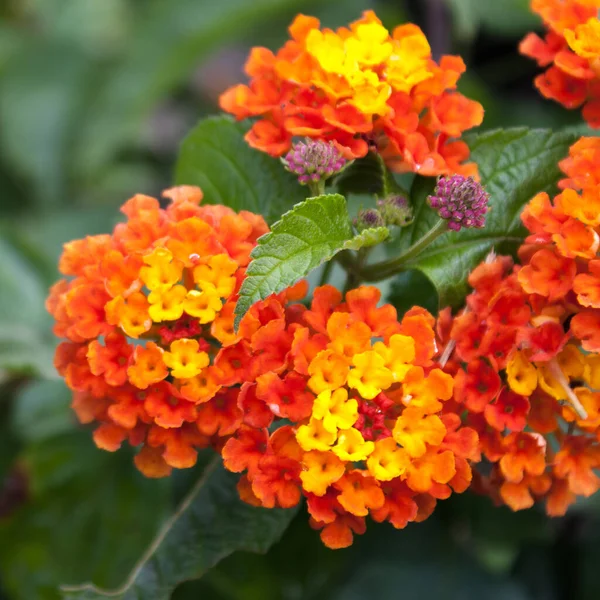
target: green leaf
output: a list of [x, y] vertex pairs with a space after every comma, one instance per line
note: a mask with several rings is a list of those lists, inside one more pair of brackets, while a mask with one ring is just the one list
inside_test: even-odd
[[403, 191], [394, 178], [393, 174], [388, 170], [380, 155], [370, 151], [365, 157], [353, 161], [335, 180], [336, 187], [340, 194], [347, 196], [351, 194], [364, 194], [375, 195], [379, 197], [385, 197], [392, 194], [401, 194]]
[[49, 321], [44, 309], [44, 302], [46, 295], [46, 289], [30, 262], [2, 237], [0, 237], [0, 313], [0, 373], [4, 371], [10, 374], [41, 374], [47, 377], [56, 376], [52, 364], [53, 341], [46, 327]]
[[291, 285], [340, 251], [346, 249], [358, 250], [383, 240], [387, 235], [385, 228], [371, 229], [355, 236], [348, 214], [345, 198], [337, 194], [313, 197], [297, 205], [290, 211], [284, 214], [278, 222], [274, 224], [270, 232], [259, 238], [257, 247], [251, 253], [252, 260], [239, 293], [239, 299], [236, 306], [236, 328], [243, 316], [254, 303]]
[[82, 102], [90, 69], [90, 61], [74, 46], [68, 43], [42, 39], [30, 42], [22, 52], [18, 52], [5, 64], [0, 92], [0, 139], [6, 160], [15, 171], [26, 178], [32, 184], [36, 197], [46, 202], [56, 204], [64, 199], [67, 174], [67, 154], [70, 149], [71, 139]]
[[291, 13], [305, 4], [302, 0], [230, 0], [223, 2], [208, 0], [180, 0], [173, 2], [155, 0], [144, 7], [130, 34], [130, 43], [123, 58], [100, 85], [82, 129], [76, 155], [79, 167], [85, 172], [97, 172], [112, 159], [117, 151], [128, 144], [134, 144], [139, 139], [144, 127], [157, 104], [186, 79], [210, 51], [229, 40], [239, 39], [263, 20], [281, 13]]
[[432, 283], [421, 271], [415, 269], [403, 272], [393, 279], [390, 292], [388, 296], [387, 301], [397, 309], [399, 317], [403, 315], [410, 309], [415, 306], [420, 306], [435, 314], [438, 307], [438, 297], [435, 288]]
[[[437, 239], [420, 254], [406, 263], [406, 269], [418, 269], [430, 279], [437, 289], [441, 306], [459, 306], [468, 292], [467, 278], [472, 269], [493, 249], [500, 254], [514, 253], [527, 233], [519, 218], [523, 206], [537, 193], [543, 191], [552, 193], [562, 175], [557, 166], [558, 161], [567, 156], [569, 147], [576, 138], [572, 133], [557, 133], [543, 129], [514, 128], [487, 132], [466, 137], [471, 149], [471, 158], [478, 164], [482, 183], [490, 195], [490, 209], [485, 228], [446, 233]], [[404, 246], [416, 243], [438, 220], [438, 215], [425, 203], [433, 185], [432, 178], [416, 177], [411, 193], [414, 210], [414, 222], [403, 234], [401, 239]]]
[[0, 578], [10, 600], [53, 600], [60, 597], [59, 586], [66, 581], [91, 579], [104, 586], [116, 586], [125, 578], [137, 558], [148, 545], [169, 513], [171, 479], [154, 480], [143, 477], [133, 466], [132, 452], [129, 448], [113, 453], [100, 451], [92, 441], [91, 432], [78, 425], [71, 408], [72, 392], [61, 382], [37, 382], [22, 386], [16, 395], [9, 429], [23, 445], [18, 464], [27, 478], [28, 499], [6, 519], [0, 519], [0, 540], [11, 540], [10, 544], [0, 544]]
[[12, 428], [22, 441], [34, 444], [59, 436], [73, 430], [75, 423], [75, 416], [70, 407], [72, 399], [72, 393], [66, 387], [63, 380], [55, 381], [32, 381], [22, 388], [13, 409]]
[[215, 458], [190, 492], [179, 509], [166, 523], [122, 586], [113, 590], [101, 590], [91, 584], [63, 587], [63, 598], [73, 600], [91, 600], [109, 597], [124, 600], [168, 600], [176, 585], [184, 581], [199, 578], [209, 569], [234, 551], [241, 550], [263, 553], [280, 537], [295, 514], [294, 510], [256, 508], [241, 501], [235, 485], [236, 477], [219, 466], [219, 458]]
[[304, 200], [306, 188], [302, 188], [295, 177], [284, 169], [280, 161], [249, 147], [243, 136], [248, 128], [247, 124], [234, 122], [230, 117], [217, 116], [202, 120], [184, 139], [177, 164], [175, 179], [177, 184], [194, 185], [201, 187], [204, 193], [204, 202], [211, 204], [223, 204], [237, 210], [247, 210], [263, 215], [270, 223], [296, 203]]

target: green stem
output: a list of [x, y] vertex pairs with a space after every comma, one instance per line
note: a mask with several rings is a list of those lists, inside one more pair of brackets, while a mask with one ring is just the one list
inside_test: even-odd
[[370, 248], [363, 248], [358, 251], [355, 261], [347, 261], [345, 265], [347, 272], [347, 277], [344, 289], [344, 294], [350, 290], [359, 286], [365, 278], [363, 271], [363, 267], [368, 255]]
[[[406, 262], [417, 256], [436, 239], [447, 231], [448, 229], [446, 220], [440, 219], [426, 234], [411, 246], [398, 256], [391, 259], [370, 265], [365, 269], [360, 269], [359, 274], [362, 280], [372, 282], [380, 281], [388, 278], [404, 270], [406, 266]], [[362, 267], [362, 265], [357, 266]]]
[[324, 266], [322, 271], [318, 285], [320, 287], [324, 285], [328, 282], [330, 274], [334, 264], [334, 260], [329, 260]]
[[325, 191], [325, 182], [322, 178], [315, 182], [309, 182], [308, 185], [312, 197], [316, 197], [319, 196], [324, 195]]

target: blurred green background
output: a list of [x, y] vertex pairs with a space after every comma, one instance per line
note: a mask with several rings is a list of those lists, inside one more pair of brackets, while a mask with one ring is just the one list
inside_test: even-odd
[[[154, 195], [170, 185], [179, 142], [200, 117], [215, 112], [219, 92], [242, 79], [243, 61], [251, 45], [279, 46], [286, 37], [285, 28], [297, 12], [319, 15], [326, 25], [339, 26], [358, 17], [365, 8], [374, 8], [389, 28], [410, 19], [425, 29], [435, 54], [460, 52], [469, 67], [460, 84], [463, 92], [485, 104], [485, 128], [525, 125], [558, 128], [579, 122], [579, 115], [542, 100], [531, 86], [537, 67], [517, 54], [517, 42], [529, 30], [540, 26], [529, 10], [524, 0], [0, 0], [0, 600], [59, 599], [58, 584], [92, 580], [105, 587], [121, 583], [161, 524], [196, 478], [202, 467], [174, 475], [169, 481], [146, 481], [133, 469], [128, 451], [110, 454], [95, 450], [89, 431], [77, 425], [69, 409], [70, 396], [54, 374], [51, 360], [54, 343], [43, 304], [47, 289], [57, 276], [55, 266], [63, 241], [110, 229], [118, 217], [116, 208], [136, 191]], [[280, 542], [265, 556], [235, 553], [197, 582], [184, 583], [173, 595], [178, 600], [234, 600], [403, 598], [563, 600], [600, 598], [600, 581], [595, 568], [600, 559], [600, 503], [596, 498], [576, 505], [565, 518], [550, 521], [536, 509], [517, 514], [493, 507], [489, 500], [466, 494], [441, 503], [431, 520], [399, 531], [375, 525], [348, 550], [334, 552], [324, 549], [302, 510]]]

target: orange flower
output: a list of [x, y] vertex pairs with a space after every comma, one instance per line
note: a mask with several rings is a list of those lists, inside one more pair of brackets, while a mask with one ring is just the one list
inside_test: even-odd
[[134, 351], [132, 365], [127, 368], [127, 375], [130, 382], [136, 387], [140, 389], [145, 389], [149, 386], [166, 378], [169, 373], [163, 359], [163, 351], [158, 345], [153, 342], [149, 342], [146, 346], [137, 346]]
[[582, 306], [594, 308], [600, 308], [600, 260], [591, 260], [588, 264], [589, 273], [580, 273], [574, 278], [573, 289], [577, 295], [578, 301]]
[[338, 498], [340, 505], [349, 512], [356, 516], [366, 516], [370, 509], [374, 509], [381, 508], [384, 503], [384, 495], [377, 481], [371, 477], [358, 470], [348, 471], [340, 480], [335, 483], [335, 487], [341, 492]]
[[469, 363], [466, 371], [460, 369], [455, 378], [455, 386], [454, 395], [456, 400], [465, 404], [468, 409], [474, 412], [481, 412], [495, 399], [499, 392], [501, 387], [501, 380], [496, 370], [488, 363], [482, 360], [476, 360]]
[[532, 10], [540, 15], [548, 32], [543, 40], [534, 34], [528, 34], [522, 41], [519, 48], [520, 52], [536, 60], [541, 67], [549, 67], [544, 74], [537, 77], [535, 83], [541, 93], [568, 108], [576, 108], [584, 103], [583, 116], [592, 128], [600, 125], [590, 113], [598, 95], [598, 79], [600, 75], [598, 34], [600, 23], [597, 13], [598, 8], [595, 0], [568, 0], [564, 1], [550, 0], [532, 0]]
[[559, 256], [549, 249], [541, 249], [536, 252], [527, 265], [522, 268], [518, 274], [519, 282], [527, 293], [535, 293], [546, 297], [551, 301], [561, 298], [572, 288], [576, 272], [576, 266], [573, 260]]

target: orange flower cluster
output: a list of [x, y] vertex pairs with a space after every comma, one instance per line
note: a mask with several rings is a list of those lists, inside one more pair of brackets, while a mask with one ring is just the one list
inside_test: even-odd
[[156, 199], [138, 194], [122, 207], [128, 221], [117, 225], [111, 235], [92, 236], [66, 244], [59, 268], [66, 277], [53, 286], [46, 305], [56, 321], [54, 331], [63, 341], [56, 350], [55, 366], [74, 393], [73, 408], [82, 423], [97, 422], [93, 438], [100, 448], [115, 452], [124, 441], [140, 448], [134, 463], [148, 477], [164, 477], [174, 469], [194, 466], [198, 448], [211, 446], [222, 454], [226, 469], [244, 473], [238, 486], [242, 499], [266, 507], [290, 507], [306, 496], [312, 523], [330, 548], [348, 547], [355, 533], [364, 533], [366, 515], [400, 528], [429, 516], [438, 500], [468, 488], [472, 478], [470, 463], [479, 459], [477, 434], [444, 406], [452, 396], [453, 378], [433, 365], [436, 351], [433, 317], [423, 309], [412, 309], [400, 322], [392, 305], [378, 306], [378, 289], [364, 286], [348, 293], [344, 303], [340, 293], [330, 285], [316, 289], [310, 308], [296, 302], [307, 293], [306, 281], [256, 304], [242, 320], [237, 334], [233, 327], [234, 304], [255, 240], [268, 229], [261, 217], [219, 206], [200, 206], [201, 190], [182, 186], [163, 193], [170, 202], [164, 210]]
[[559, 164], [567, 177], [560, 182], [561, 192], [551, 201], [546, 193], [537, 194], [524, 209], [522, 219], [530, 234], [518, 252], [522, 266], [514, 266], [509, 258], [494, 258], [475, 269], [469, 280], [475, 291], [467, 298], [466, 308], [452, 321], [447, 310], [441, 314], [438, 330], [447, 346], [446, 356], [454, 352], [446, 370], [455, 374], [454, 400], [469, 411], [468, 424], [479, 432], [482, 454], [493, 466], [491, 473], [478, 479], [477, 486], [516, 510], [529, 507], [538, 499], [545, 499], [548, 515], [562, 515], [578, 495], [589, 496], [600, 489], [600, 479], [593, 470], [600, 468], [600, 262], [597, 258], [600, 228], [600, 138], [582, 138], [570, 148], [570, 156]]
[[128, 220], [116, 226], [112, 235], [98, 235], [67, 243], [58, 268], [66, 277], [53, 286], [46, 306], [55, 319], [54, 333], [65, 340], [57, 348], [54, 365], [74, 392], [73, 407], [81, 423], [99, 422], [93, 438], [100, 448], [115, 452], [126, 439], [133, 446], [143, 445], [134, 462], [147, 477], [167, 476], [173, 468], [187, 468], [196, 464], [197, 448], [220, 445], [220, 439], [236, 431], [242, 422], [242, 412], [238, 405], [238, 390], [230, 385], [237, 380], [235, 362], [227, 348], [234, 346], [238, 338], [233, 329], [233, 309], [241, 281], [257, 238], [268, 230], [262, 217], [246, 212], [237, 213], [223, 206], [199, 206], [203, 194], [199, 188], [179, 187], [163, 193], [171, 203], [163, 210], [157, 199], [138, 194], [121, 207]]
[[363, 157], [372, 146], [382, 155], [391, 169], [398, 172], [410, 171], [432, 176], [446, 174], [476, 175], [476, 164], [463, 162], [469, 157], [469, 149], [460, 138], [462, 132], [480, 124], [483, 117], [483, 106], [456, 92], [456, 83], [466, 67], [459, 56], [443, 56], [438, 64], [433, 60], [427, 39], [417, 26], [410, 23], [396, 27], [390, 35], [372, 11], [366, 11], [361, 19], [336, 31], [321, 29], [319, 19], [298, 15], [289, 29], [291, 39], [275, 54], [266, 48], [258, 47], [252, 50], [245, 68], [250, 80], [249, 85], [238, 85], [226, 91], [220, 98], [221, 108], [238, 118], [259, 117], [245, 137], [251, 146], [279, 157], [290, 149], [294, 136], [331, 141], [349, 158]]
[[557, 101], [568, 109], [578, 108], [583, 105], [583, 116], [591, 128], [600, 128], [600, 22], [598, 15], [600, 0], [531, 0], [532, 10], [540, 15], [548, 31], [544, 39], [533, 33], [528, 34], [520, 43], [520, 52], [536, 60], [540, 67], [548, 67], [546, 71], [535, 79], [535, 85], [544, 97]]
[[[292, 507], [305, 495], [313, 528], [320, 529], [323, 542], [332, 549], [351, 545], [354, 533], [364, 533], [367, 514], [377, 521], [390, 521], [397, 529], [428, 517], [438, 500], [466, 489], [472, 480], [470, 461], [479, 459], [478, 440], [474, 429], [462, 426], [459, 416], [444, 409], [452, 394], [453, 378], [434, 365], [433, 358], [436, 353], [433, 317], [423, 309], [413, 309], [398, 323], [395, 309], [391, 305], [377, 306], [381, 293], [374, 287], [361, 287], [347, 293], [345, 303], [336, 288], [326, 286], [316, 289], [310, 309], [301, 304], [285, 304], [282, 298], [272, 297], [253, 307], [240, 325], [241, 341], [227, 349], [239, 361], [238, 377], [243, 380], [239, 397], [244, 423], [222, 448], [225, 467], [234, 472], [245, 472], [239, 484], [240, 495], [246, 501], [267, 507]], [[288, 423], [270, 433], [268, 429], [274, 418], [286, 419]]]

